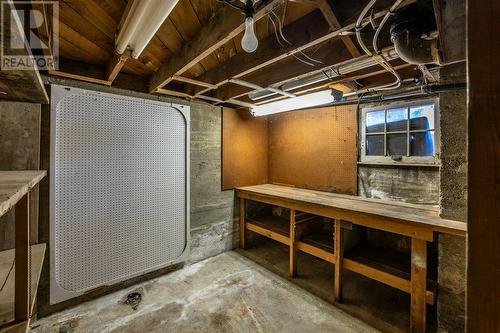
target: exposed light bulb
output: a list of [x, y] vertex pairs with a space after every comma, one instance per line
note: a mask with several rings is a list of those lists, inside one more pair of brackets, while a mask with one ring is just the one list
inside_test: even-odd
[[241, 45], [244, 51], [248, 53], [252, 53], [253, 52], [257, 49], [258, 45], [258, 40], [255, 34], [254, 29], [254, 21], [252, 16], [250, 16], [246, 18], [245, 23], [245, 32], [243, 37], [241, 41]]

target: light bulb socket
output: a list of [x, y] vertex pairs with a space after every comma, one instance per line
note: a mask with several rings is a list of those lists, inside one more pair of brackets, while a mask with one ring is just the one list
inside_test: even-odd
[[253, 18], [255, 10], [254, 11], [254, 7], [253, 0], [246, 0], [246, 1], [243, 7], [243, 13], [244, 13], [246, 18], [251, 17]]

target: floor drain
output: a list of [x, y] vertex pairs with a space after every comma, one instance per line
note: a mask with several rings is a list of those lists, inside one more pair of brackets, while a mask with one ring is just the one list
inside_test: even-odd
[[136, 310], [141, 302], [142, 300], [142, 294], [138, 292], [130, 292], [126, 297], [125, 304], [131, 306], [133, 310]]

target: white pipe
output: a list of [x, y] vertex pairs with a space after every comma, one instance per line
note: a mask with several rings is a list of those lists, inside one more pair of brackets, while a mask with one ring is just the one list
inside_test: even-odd
[[132, 49], [132, 58], [137, 59], [176, 5], [179, 0], [135, 0], [119, 33], [116, 44], [116, 53], [123, 54], [127, 48]]

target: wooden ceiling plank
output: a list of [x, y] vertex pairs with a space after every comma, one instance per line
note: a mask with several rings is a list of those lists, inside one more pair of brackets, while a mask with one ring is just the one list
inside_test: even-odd
[[[164, 64], [160, 68], [157, 72], [153, 74], [150, 80], [150, 91], [154, 91], [167, 83], [171, 80], [173, 75], [179, 75], [213, 52], [232, 38], [244, 30], [244, 22], [241, 13], [228, 6], [224, 6], [212, 19], [190, 42], [185, 44], [177, 55], [171, 58]], [[254, 19], [258, 20], [266, 15], [267, 11], [273, 8], [280, 3], [280, 0], [271, 0], [265, 5], [259, 8], [254, 15]]]
[[[97, 28], [90, 22], [79, 15], [73, 8], [69, 6], [64, 2], [60, 2], [59, 5], [60, 8], [59, 13], [59, 20], [75, 31], [77, 31], [83, 36], [111, 54], [114, 48], [114, 38], [110, 38]], [[60, 55], [64, 57], [64, 53]]]
[[184, 98], [193, 98], [189, 94], [182, 92], [172, 90], [163, 88], [160, 88], [155, 91], [158, 93], [173, 96]]
[[102, 61], [109, 57], [109, 53], [101, 48], [90, 40], [83, 36], [78, 32], [73, 29], [61, 21], [59, 24], [59, 31], [60, 37], [74, 45], [77, 48], [83, 50], [87, 53]]
[[66, 0], [62, 2], [64, 2], [74, 9], [79, 15], [89, 21], [110, 38], [114, 40], [116, 32], [117, 23], [113, 17], [112, 17], [96, 3], [92, 0], [88, 0], [82, 1], [83, 0], [74, 1], [76, 0], [70, 1]]
[[[328, 23], [332, 31], [338, 30], [342, 27], [331, 7], [327, 0], [312, 0], [322, 12], [325, 19]], [[361, 54], [352, 40], [349, 36], [341, 36], [342, 41], [349, 51], [354, 57], [359, 57]]]

